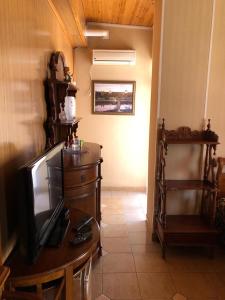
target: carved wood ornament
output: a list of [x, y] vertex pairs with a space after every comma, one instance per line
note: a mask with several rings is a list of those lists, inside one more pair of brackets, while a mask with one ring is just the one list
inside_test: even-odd
[[[217, 232], [214, 228], [216, 209], [217, 185], [216, 172], [217, 163], [215, 155], [218, 142], [218, 136], [211, 130], [210, 119], [208, 122], [206, 130], [199, 131], [195, 130], [193, 131], [188, 127], [184, 126], [180, 127], [176, 130], [166, 130], [165, 125], [164, 118], [158, 133], [158, 152], [156, 179], [155, 211], [154, 224], [155, 231], [162, 245], [162, 255], [164, 258], [166, 244], [189, 245], [198, 243], [200, 237], [202, 240], [201, 245], [210, 247], [211, 251], [216, 240]], [[175, 145], [182, 144], [184, 145], [193, 144], [201, 146], [200, 151], [204, 151], [204, 161], [202, 161], [203, 171], [202, 178], [196, 180], [188, 179], [180, 179], [176, 180], [170, 179], [166, 179], [166, 157], [171, 144]], [[168, 215], [167, 212], [167, 193], [170, 191], [177, 191], [190, 190], [202, 191], [201, 204], [199, 215], [188, 216], [190, 215]], [[194, 220], [198, 220], [199, 224], [195, 228], [193, 224]], [[181, 219], [186, 220], [185, 227], [180, 223]], [[202, 233], [200, 235], [198, 226], [201, 226]], [[190, 232], [186, 231], [188, 227]]]
[[72, 75], [71, 75], [68, 67], [65, 62], [65, 58], [63, 53], [58, 51], [51, 54], [48, 70], [49, 78], [46, 79], [44, 83], [45, 87], [45, 95], [47, 110], [47, 119], [44, 126], [46, 133], [46, 148], [48, 148], [60, 141], [66, 140], [68, 134], [72, 129], [76, 134], [76, 128], [77, 130], [79, 120], [70, 123], [64, 124], [60, 123], [59, 117], [60, 109], [60, 102], [64, 110], [65, 96], [76, 96], [77, 89], [76, 88], [72, 81]]

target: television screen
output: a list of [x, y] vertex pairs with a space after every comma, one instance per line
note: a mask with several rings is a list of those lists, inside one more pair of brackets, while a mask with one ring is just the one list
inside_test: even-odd
[[61, 164], [61, 154], [56, 147], [35, 163], [31, 168], [31, 175], [33, 187], [34, 212], [37, 231], [39, 232], [39, 236], [40, 240], [43, 238], [46, 227], [51, 220], [52, 217], [54, 217], [54, 212], [57, 213], [56, 209], [63, 199], [62, 179]]
[[26, 236], [25, 248], [29, 260], [34, 261], [41, 247], [44, 246], [56, 223], [64, 204], [63, 199], [63, 169], [62, 150], [64, 143], [60, 143], [55, 146], [26, 165], [22, 169], [22, 177], [24, 189], [22, 195], [22, 202], [21, 213], [23, 225], [23, 230], [22, 235]]

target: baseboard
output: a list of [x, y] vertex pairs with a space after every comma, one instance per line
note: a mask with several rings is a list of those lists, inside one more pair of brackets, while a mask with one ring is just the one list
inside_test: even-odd
[[102, 186], [101, 189], [103, 191], [118, 191], [133, 192], [141, 192], [146, 193], [147, 189], [146, 191], [146, 187], [112, 187]]

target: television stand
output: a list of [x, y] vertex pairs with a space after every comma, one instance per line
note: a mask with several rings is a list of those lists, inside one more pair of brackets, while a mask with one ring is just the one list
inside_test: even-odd
[[68, 217], [67, 219], [65, 215], [62, 215], [58, 220], [50, 235], [46, 244], [47, 247], [60, 247], [65, 236], [68, 230], [70, 222], [70, 220]]
[[[97, 221], [94, 219], [91, 224], [91, 230], [92, 234], [91, 238], [84, 243], [74, 247], [70, 242], [74, 237], [73, 227], [88, 215], [71, 207], [69, 216], [70, 220], [69, 228], [62, 242], [61, 247], [44, 247], [41, 252], [36, 261], [33, 265], [28, 265], [19, 252], [13, 253], [15, 254], [9, 257], [6, 264], [11, 269], [11, 273], [7, 281], [8, 290], [13, 291], [19, 288], [30, 288], [35, 287], [36, 292], [43, 300], [45, 290], [49, 285], [53, 285], [57, 288], [58, 296], [62, 294], [64, 300], [69, 300], [74, 299], [73, 274], [80, 270], [95, 253], [95, 251], [99, 242], [100, 235], [99, 228]], [[90, 283], [89, 284], [81, 287], [88, 287]]]

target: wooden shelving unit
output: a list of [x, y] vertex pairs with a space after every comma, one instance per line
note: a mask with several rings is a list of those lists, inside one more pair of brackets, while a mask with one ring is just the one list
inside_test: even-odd
[[67, 141], [69, 136], [73, 132], [75, 136], [78, 128], [78, 124], [81, 118], [76, 118], [70, 121], [63, 121], [59, 119], [60, 109], [60, 105], [61, 103], [63, 110], [65, 105], [65, 96], [71, 96], [76, 97], [77, 90], [70, 78], [69, 68], [66, 66], [64, 54], [61, 52], [53, 52], [51, 55], [50, 62], [48, 68], [48, 78], [44, 81], [45, 91], [45, 96], [47, 112], [47, 117], [46, 121], [44, 125], [46, 133], [46, 149], [61, 141]]
[[[157, 167], [156, 190], [155, 208], [154, 225], [155, 233], [161, 243], [162, 249], [162, 257], [165, 258], [166, 246], [202, 246], [210, 248], [209, 254], [213, 256], [214, 247], [217, 242], [218, 232], [214, 225], [215, 221], [216, 206], [217, 186], [215, 173], [216, 163], [215, 153], [218, 142], [218, 137], [210, 128], [210, 119], [206, 130], [200, 131], [193, 131], [188, 127], [181, 127], [176, 130], [166, 130], [164, 120], [158, 133], [158, 158]], [[181, 145], [195, 144], [202, 145], [201, 149], [205, 152], [203, 167], [203, 178], [196, 180], [171, 180], [166, 179], [166, 157], [168, 153], [169, 145]], [[171, 191], [181, 191], [183, 190], [189, 190], [202, 191], [201, 202], [201, 207], [198, 215], [167, 215], [168, 207], [167, 194]]]

